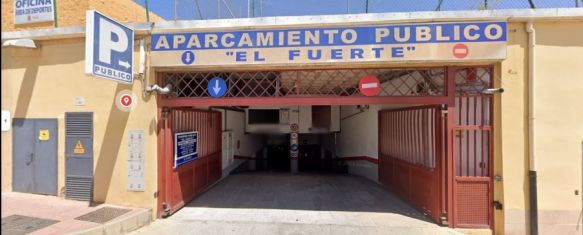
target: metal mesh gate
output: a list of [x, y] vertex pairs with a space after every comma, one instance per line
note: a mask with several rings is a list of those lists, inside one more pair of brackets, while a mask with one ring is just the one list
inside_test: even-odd
[[492, 223], [492, 191], [491, 179], [492, 165], [492, 115], [493, 95], [481, 92], [485, 89], [492, 87], [492, 71], [490, 67], [479, 67], [475, 68], [456, 69], [455, 74], [455, 105], [453, 134], [454, 172], [454, 191], [455, 215], [454, 222], [457, 227], [490, 227]]
[[375, 75], [383, 85], [380, 90], [379, 96], [444, 96], [444, 68], [440, 68], [408, 69], [353, 69], [331, 70], [301, 70], [279, 71], [225, 72], [199, 72], [163, 73], [160, 77], [162, 84], [173, 84], [174, 92], [170, 97], [182, 97], [199, 98], [210, 97], [207, 90], [208, 82], [216, 76], [226, 80], [228, 89], [224, 97], [283, 97], [306, 96], [362, 96], [358, 89], [359, 80], [364, 76], [370, 74]]

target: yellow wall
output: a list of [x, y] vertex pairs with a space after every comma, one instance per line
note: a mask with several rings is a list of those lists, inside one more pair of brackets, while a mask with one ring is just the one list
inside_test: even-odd
[[[574, 226], [578, 225], [577, 233], [582, 235], [583, 231], [581, 220], [583, 206], [581, 198], [583, 145], [583, 22], [550, 22], [535, 24], [537, 34], [536, 61], [536, 140], [536, 166], [538, 173], [539, 209], [541, 233], [574, 234]], [[579, 195], [575, 195], [575, 190], [579, 190]], [[551, 226], [548, 224], [564, 224]]]
[[[63, 196], [65, 152], [64, 117], [65, 112], [75, 112], [86, 111], [94, 113], [94, 201], [154, 208], [157, 203], [153, 193], [157, 191], [157, 150], [156, 115], [157, 105], [154, 96], [142, 97], [143, 83], [139, 80], [134, 81], [133, 85], [126, 85], [108, 80], [84, 75], [85, 39], [38, 41], [39, 49], [2, 48], [2, 109], [9, 109], [14, 118], [58, 118], [58, 182], [59, 196]], [[146, 136], [145, 143], [145, 192], [127, 192], [127, 159], [128, 155], [127, 138], [128, 130], [143, 130]], [[11, 191], [12, 176], [12, 131], [2, 133], [2, 191]], [[120, 111], [114, 103], [114, 98], [121, 90], [131, 90], [138, 98], [136, 108], [129, 113]], [[74, 106], [75, 97], [85, 97], [86, 106]], [[139, 58], [137, 52], [134, 58]]]
[[[581, 217], [582, 209], [581, 198], [583, 142], [583, 21], [564, 22], [535, 22], [535, 28], [537, 37], [536, 56], [535, 64], [536, 68], [536, 137], [535, 141], [536, 167], [538, 178], [539, 231], [543, 234], [582, 234]], [[499, 66], [500, 78], [498, 82], [505, 90], [496, 103], [501, 107], [496, 117], [496, 142], [498, 146], [496, 159], [501, 159], [501, 163], [494, 172], [502, 172], [503, 182], [494, 184], [497, 190], [503, 186], [503, 192], [497, 192], [498, 200], [503, 197], [504, 215], [497, 218], [496, 222], [504, 221], [504, 234], [524, 234], [528, 232], [529, 215], [528, 174], [529, 167], [528, 156], [528, 37], [524, 23], [514, 23], [509, 25], [508, 40], [508, 58]], [[575, 195], [575, 190], [579, 190], [579, 195]]]
[[[91, 9], [96, 10], [112, 18], [121, 22], [146, 22], [146, 12], [143, 7], [131, 0], [56, 0], [57, 10], [57, 17], [58, 27], [81, 26], [85, 24], [85, 10]], [[17, 31], [44, 28], [50, 28], [54, 27], [54, 22], [49, 22], [14, 25], [14, 0], [2, 0], [2, 8], [1, 28], [2, 32], [9, 31]], [[163, 19], [150, 11], [150, 21], [155, 22]]]
[[[505, 89], [504, 93], [497, 96], [496, 104], [500, 108], [495, 110], [495, 140], [494, 145], [496, 154], [495, 158], [496, 166], [494, 173], [503, 176], [503, 181], [494, 183], [496, 189], [501, 189], [500, 185], [503, 185], [503, 192], [495, 191], [495, 200], [501, 200], [504, 207], [504, 218], [497, 217], [495, 221], [496, 233], [502, 234], [503, 229], [508, 232], [516, 231], [516, 234], [524, 234], [527, 225], [526, 210], [528, 206], [527, 151], [528, 144], [527, 135], [527, 95], [526, 91], [528, 71], [527, 55], [528, 38], [523, 23], [508, 24], [508, 36], [507, 59], [500, 64], [500, 77], [495, 77], [495, 82]], [[497, 211], [495, 215], [502, 216]]]

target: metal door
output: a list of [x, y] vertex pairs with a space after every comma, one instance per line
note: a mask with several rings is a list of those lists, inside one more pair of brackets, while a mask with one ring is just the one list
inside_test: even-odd
[[13, 122], [13, 191], [20, 192], [53, 195], [57, 195], [57, 119], [30, 119], [16, 118]]
[[492, 152], [493, 148], [492, 141], [493, 131], [492, 127], [493, 111], [493, 95], [483, 93], [483, 89], [492, 88], [492, 67], [476, 67], [474, 68], [460, 68], [455, 70], [455, 98], [454, 123], [451, 134], [453, 143], [454, 175], [453, 193], [454, 197], [454, 227], [488, 228], [492, 226], [492, 177]]
[[89, 112], [67, 112], [65, 115], [65, 160], [65, 186], [66, 190], [65, 194], [66, 198], [85, 201], [92, 201], [93, 195], [93, 113]]

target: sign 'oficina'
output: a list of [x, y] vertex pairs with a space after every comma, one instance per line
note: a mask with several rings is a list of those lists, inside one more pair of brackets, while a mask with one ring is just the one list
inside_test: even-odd
[[14, 0], [14, 23], [17, 24], [35, 23], [40, 22], [47, 22], [54, 21], [54, 4], [53, 0]]

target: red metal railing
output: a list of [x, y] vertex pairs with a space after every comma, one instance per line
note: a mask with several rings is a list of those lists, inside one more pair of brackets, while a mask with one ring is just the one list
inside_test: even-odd
[[441, 132], [442, 125], [440, 106], [423, 106], [394, 110], [386, 110], [379, 112], [379, 181], [389, 187], [397, 194], [430, 216], [433, 220], [438, 221], [442, 211], [441, 198], [441, 159], [442, 155]]
[[[166, 115], [169, 129], [166, 133], [164, 146], [165, 180], [162, 181], [164, 185], [164, 196], [161, 200], [166, 203], [172, 214], [221, 177], [222, 172], [221, 161], [221, 129], [221, 112], [183, 108], [181, 109], [170, 109]], [[189, 132], [191, 131], [198, 131], [198, 153], [199, 158], [174, 169], [174, 134], [181, 132]]]

